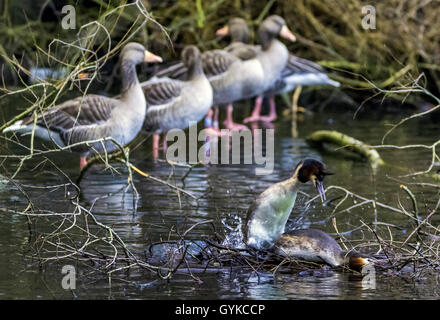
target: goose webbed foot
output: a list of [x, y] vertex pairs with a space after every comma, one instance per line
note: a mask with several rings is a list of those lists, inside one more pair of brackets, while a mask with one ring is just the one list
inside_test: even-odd
[[231, 130], [241, 131], [242, 130], [249, 130], [249, 129], [246, 125], [240, 124], [230, 121], [225, 120], [223, 123], [226, 129]]
[[254, 110], [251, 116], [247, 118], [243, 121], [244, 123], [261, 121], [264, 122], [272, 122], [276, 120], [277, 118], [276, 108], [274, 96], [267, 98], [269, 99], [270, 111], [269, 115], [263, 116], [261, 116], [261, 112], [262, 100], [260, 97], [256, 99]]
[[206, 128], [204, 129], [207, 136], [216, 137], [228, 136], [229, 134], [229, 132], [220, 130], [221, 129], [212, 128], [212, 127], [210, 128]]
[[256, 122], [260, 120], [260, 116], [256, 116], [252, 115], [253, 116], [248, 117], [243, 120], [243, 123], [249, 123]]
[[263, 99], [263, 97], [262, 96], [258, 96], [255, 101], [255, 103], [253, 111], [251, 116], [244, 119], [243, 122], [244, 123], [249, 123], [259, 121], [261, 110]]
[[277, 115], [275, 114], [269, 114], [271, 115], [261, 116], [262, 115], [256, 116], [252, 116], [247, 118], [242, 122], [246, 123], [259, 122], [257, 121], [266, 122], [272, 122], [276, 120], [277, 119]]
[[241, 130], [249, 130], [249, 128], [245, 125], [240, 124], [236, 123], [233, 122], [233, 116], [232, 118], [233, 109], [233, 105], [231, 104], [230, 103], [227, 107], [227, 115], [226, 119], [223, 123], [226, 129], [231, 130], [236, 130], [240, 131]]
[[260, 116], [259, 119], [259, 121], [266, 122], [272, 122], [276, 120], [277, 119], [277, 115], [276, 114], [274, 115]]

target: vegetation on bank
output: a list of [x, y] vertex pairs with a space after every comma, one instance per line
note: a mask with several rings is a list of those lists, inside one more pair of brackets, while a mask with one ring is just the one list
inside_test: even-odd
[[[315, 61], [335, 72], [334, 77], [347, 88], [370, 89], [375, 85], [381, 88], [405, 85], [422, 73], [426, 76], [426, 85], [435, 95], [440, 87], [440, 41], [438, 31], [440, 24], [438, 17], [440, 3], [433, 1], [404, 1], [394, 0], [369, 2], [376, 10], [376, 29], [364, 29], [362, 25], [364, 1], [356, 0], [341, 1], [331, 0], [287, 0], [283, 1], [219, 0], [214, 1], [192, 0], [139, 1], [157, 22], [165, 26], [170, 38], [166, 37], [159, 25], [149, 24], [132, 33], [142, 18], [136, 5], [124, 6], [129, 1], [96, 0], [78, 1], [59, 0], [47, 1], [17, 1], [6, 0], [0, 5], [3, 13], [0, 17], [0, 50], [3, 75], [5, 81], [19, 84], [20, 80], [14, 71], [14, 67], [9, 59], [17, 59], [25, 68], [37, 64], [55, 63], [44, 54], [55, 37], [70, 42], [77, 40], [79, 28], [95, 20], [107, 29], [114, 44], [130, 35], [134, 41], [148, 42], [153, 51], [161, 52], [166, 60], [177, 58], [180, 50], [186, 44], [196, 44], [203, 50], [219, 47], [227, 43], [215, 37], [215, 31], [227, 22], [229, 17], [238, 16], [245, 18], [250, 28], [255, 31], [260, 22], [270, 14], [278, 14], [283, 17], [298, 39], [297, 43], [288, 45], [291, 51], [301, 57]], [[65, 30], [61, 28], [62, 6], [72, 4], [76, 9], [76, 20], [77, 30]], [[106, 33], [98, 29], [93, 39], [88, 39], [88, 46], [102, 55], [105, 51], [102, 46]], [[77, 52], [51, 49], [52, 59], [69, 60], [74, 64], [78, 60]]]

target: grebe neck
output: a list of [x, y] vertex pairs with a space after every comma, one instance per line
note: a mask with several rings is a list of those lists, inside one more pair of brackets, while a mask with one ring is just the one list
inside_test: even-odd
[[248, 213], [248, 222], [245, 231], [245, 240], [248, 245], [258, 249], [269, 249], [284, 232], [285, 226], [295, 204], [300, 182], [295, 174], [294, 176], [286, 180], [272, 186], [261, 195], [259, 201], [258, 206]]

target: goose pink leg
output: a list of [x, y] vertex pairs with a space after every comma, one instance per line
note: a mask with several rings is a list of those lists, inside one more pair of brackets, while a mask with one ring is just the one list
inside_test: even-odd
[[162, 145], [164, 153], [166, 153], [167, 149], [167, 145], [166, 132], [163, 137], [163, 147]]
[[153, 134], [153, 158], [157, 159], [158, 158], [159, 148], [159, 143], [160, 135], [158, 134]]
[[270, 111], [268, 116], [262, 116], [260, 117], [260, 121], [267, 122], [271, 122], [276, 120], [277, 119], [277, 115], [276, 110], [275, 100], [274, 96], [270, 96], [269, 99]]
[[255, 106], [251, 116], [245, 119], [244, 118], [244, 123], [253, 122], [257, 121], [270, 122], [276, 120], [277, 118], [276, 112], [276, 108], [274, 96], [269, 97], [270, 111], [269, 115], [267, 116], [261, 116], [261, 110], [263, 99], [262, 95], [256, 98], [255, 102]]
[[219, 112], [218, 107], [214, 106], [214, 107], [210, 109], [207, 113], [205, 117], [205, 132], [210, 136], [219, 136], [228, 135], [226, 134], [221, 132], [219, 128], [218, 117]]
[[219, 122], [218, 118], [219, 114], [219, 110], [217, 106], [215, 106], [212, 108], [214, 111], [214, 113], [212, 125], [214, 129], [219, 131]]
[[261, 109], [263, 100], [263, 96], [259, 96], [255, 99], [255, 103], [253, 111], [250, 117], [246, 118], [245, 118], [243, 122], [246, 123], [252, 122], [259, 121], [260, 117]]
[[80, 170], [82, 170], [87, 164], [87, 158], [85, 157], [80, 157]]
[[232, 104], [228, 104], [227, 109], [227, 117], [225, 121], [224, 120], [224, 125], [227, 129], [232, 130], [249, 130], [249, 128], [247, 126], [235, 123], [234, 124], [232, 116], [233, 110], [233, 106]]

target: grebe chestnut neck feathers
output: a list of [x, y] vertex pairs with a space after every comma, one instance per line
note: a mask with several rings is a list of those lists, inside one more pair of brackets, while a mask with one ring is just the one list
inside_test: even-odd
[[317, 262], [323, 262], [335, 267], [346, 263], [353, 264], [353, 266], [366, 264], [367, 260], [355, 254], [347, 254], [340, 247], [334, 239], [322, 231], [310, 229], [306, 230], [300, 230], [284, 233], [284, 229], [291, 212], [294, 206], [298, 191], [302, 183], [312, 182], [323, 202], [326, 198], [323, 183], [325, 176], [331, 174], [322, 162], [312, 159], [307, 159], [302, 161], [297, 165], [291, 178], [273, 185], [264, 191], [253, 203], [249, 208], [244, 226], [244, 242], [249, 246], [259, 250], [264, 249], [271, 249], [280, 255]]

